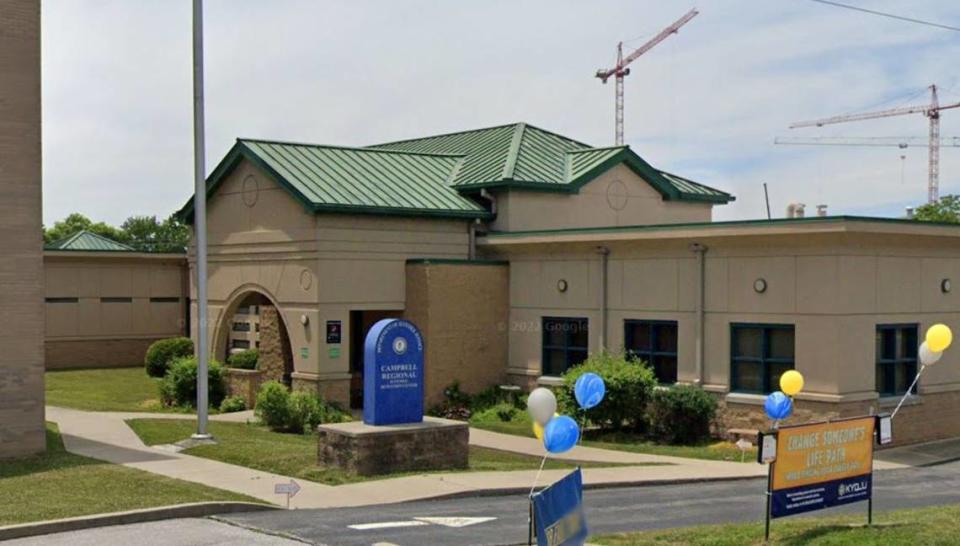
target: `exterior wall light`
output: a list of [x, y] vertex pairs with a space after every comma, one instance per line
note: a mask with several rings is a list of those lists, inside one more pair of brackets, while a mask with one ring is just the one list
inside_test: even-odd
[[767, 288], [767, 284], [766, 280], [762, 278], [759, 278], [754, 281], [753, 287], [756, 292], [761, 294], [765, 292]]
[[568, 284], [566, 280], [564, 279], [560, 279], [557, 283], [557, 290], [562, 293], [566, 292], [568, 288]]
[[950, 278], [946, 278], [941, 281], [940, 287], [941, 291], [941, 292], [946, 294], [947, 293], [951, 292], [952, 286]]
[[300, 317], [300, 321], [303, 326], [307, 326], [309, 323], [309, 318], [306, 314], [302, 314]]

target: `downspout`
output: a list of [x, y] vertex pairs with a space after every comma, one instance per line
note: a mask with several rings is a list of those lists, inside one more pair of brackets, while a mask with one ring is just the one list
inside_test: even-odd
[[468, 259], [472, 261], [476, 259], [476, 234], [477, 224], [479, 223], [479, 219], [469, 223], [468, 228], [468, 247]]
[[695, 384], [703, 386], [704, 380], [704, 346], [705, 324], [705, 254], [709, 248], [699, 243], [694, 243], [690, 245], [691, 251], [695, 253], [696, 257], [697, 279], [697, 287], [695, 304], [696, 324], [695, 329], [696, 333], [695, 344], [695, 361], [696, 373]]
[[610, 251], [608, 247], [602, 246], [598, 246], [597, 251], [600, 255], [600, 265], [601, 269], [600, 282], [600, 326], [599, 347], [602, 352], [607, 349], [607, 306], [608, 264]]

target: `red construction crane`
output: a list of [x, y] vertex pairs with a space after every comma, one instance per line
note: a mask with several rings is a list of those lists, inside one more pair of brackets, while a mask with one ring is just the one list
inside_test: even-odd
[[623, 54], [623, 42], [618, 43], [617, 50], [617, 64], [611, 69], [599, 69], [595, 75], [605, 84], [610, 77], [615, 77], [616, 89], [615, 122], [615, 145], [622, 145], [624, 140], [623, 120], [624, 116], [624, 77], [631, 72], [626, 66], [676, 32], [699, 13], [696, 9], [692, 9], [671, 25], [667, 27], [649, 41], [631, 53], [624, 59]]
[[928, 202], [933, 203], [939, 200], [939, 160], [941, 140], [940, 135], [940, 111], [960, 107], [960, 102], [947, 105], [939, 105], [937, 93], [937, 86], [934, 84], [929, 87], [931, 94], [931, 101], [929, 105], [921, 105], [902, 107], [880, 111], [837, 116], [810, 121], [801, 122], [790, 125], [790, 129], [815, 126], [819, 127], [830, 124], [858, 121], [917, 113], [921, 113], [929, 119], [929, 164], [928, 187]]

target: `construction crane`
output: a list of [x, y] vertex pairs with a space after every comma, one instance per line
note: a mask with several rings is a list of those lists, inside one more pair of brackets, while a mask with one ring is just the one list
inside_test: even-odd
[[[925, 137], [869, 137], [817, 136], [815, 137], [776, 137], [773, 143], [777, 145], [801, 145], [879, 147], [897, 147], [901, 149], [906, 149], [910, 147], [929, 147], [929, 139]], [[960, 147], [960, 137], [944, 137], [940, 139], [940, 147]]]
[[931, 93], [931, 101], [929, 105], [921, 105], [902, 107], [880, 111], [829, 117], [817, 120], [801, 122], [790, 125], [791, 129], [806, 127], [821, 127], [825, 125], [920, 113], [929, 118], [929, 139], [928, 143], [929, 151], [928, 202], [933, 203], [939, 200], [939, 156], [941, 142], [940, 135], [940, 115], [941, 111], [960, 107], [960, 102], [947, 105], [939, 105], [936, 84], [929, 86]]
[[667, 38], [672, 34], [677, 33], [679, 29], [700, 13], [695, 8], [690, 11], [626, 57], [623, 56], [623, 42], [618, 43], [617, 50], [617, 64], [611, 69], [599, 69], [595, 74], [605, 85], [610, 77], [614, 77], [616, 90], [615, 109], [615, 145], [624, 145], [624, 77], [630, 73], [627, 66], [642, 55]]

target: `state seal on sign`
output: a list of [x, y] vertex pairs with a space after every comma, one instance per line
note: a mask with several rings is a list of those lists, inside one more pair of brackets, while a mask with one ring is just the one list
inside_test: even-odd
[[407, 341], [402, 337], [397, 337], [393, 343], [393, 350], [397, 355], [401, 355], [405, 353], [407, 349]]

